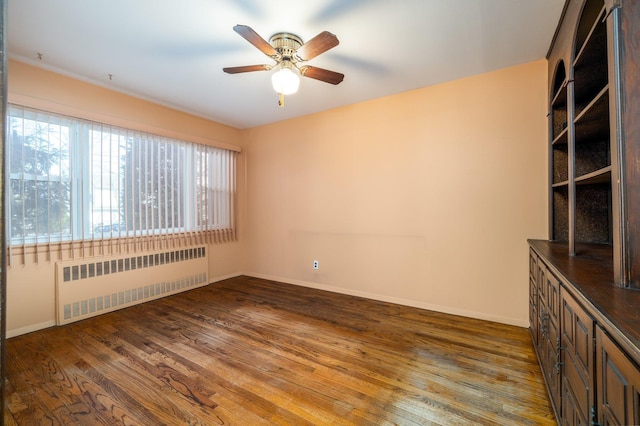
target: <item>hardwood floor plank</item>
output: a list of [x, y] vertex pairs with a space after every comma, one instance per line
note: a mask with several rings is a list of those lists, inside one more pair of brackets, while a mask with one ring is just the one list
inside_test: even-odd
[[[243, 370], [251, 369], [255, 365], [257, 360], [260, 361], [261, 371], [256, 371], [251, 374], [254, 376], [260, 376], [264, 370], [286, 383], [289, 382], [295, 383], [299, 380], [295, 377], [289, 377], [291, 371], [296, 371], [300, 369], [300, 362], [297, 362], [293, 365], [288, 365], [288, 358], [283, 358], [274, 347], [282, 348], [283, 344], [275, 343], [276, 340], [275, 333], [270, 336], [269, 344], [272, 346], [261, 355], [259, 348], [246, 346], [242, 347], [236, 352], [225, 352], [225, 359], [234, 359], [234, 364], [229, 367], [240, 368]], [[312, 376], [300, 378], [305, 380], [315, 388], [321, 388], [328, 383], [321, 383], [309, 378], [318, 377], [317, 369]], [[324, 395], [325, 405], [333, 404], [335, 396], [328, 398]], [[232, 341], [237, 345], [245, 339], [237, 337], [225, 340]], [[276, 365], [270, 368], [268, 363], [276, 357]], [[209, 359], [214, 359], [216, 352], [212, 352], [206, 354]], [[215, 341], [211, 342], [213, 347], [219, 347], [222, 342]], [[256, 338], [247, 338], [246, 343], [255, 342]], [[354, 383], [354, 377], [352, 376], [347, 379]], [[315, 357], [314, 361], [316, 364], [321, 361]], [[243, 354], [250, 354], [250, 358], [245, 358]], [[346, 395], [344, 393], [338, 396], [344, 399]], [[375, 388], [374, 391], [379, 393], [379, 388]], [[297, 391], [297, 393], [304, 392], [304, 389]], [[321, 405], [319, 400], [314, 404]], [[282, 353], [287, 353], [290, 351], [286, 350]], [[234, 330], [240, 327], [233, 327]], [[206, 342], [206, 337], [202, 342]], [[307, 395], [305, 398], [312, 397]]]
[[[199, 395], [198, 389], [202, 388], [200, 376], [195, 375], [193, 381], [187, 376], [194, 372], [178, 363], [172, 357], [159, 353], [146, 339], [140, 340], [140, 336], [145, 335], [148, 330], [138, 328], [136, 324], [131, 324], [130, 328], [125, 326], [119, 328], [110, 335], [106, 333], [98, 333], [93, 337], [99, 345], [103, 345], [102, 350], [107, 347], [119, 361], [123, 367], [123, 371], [136, 371], [136, 377], [140, 377], [139, 384], [132, 383], [132, 379], [127, 379], [125, 374], [122, 380], [129, 382], [128, 389], [133, 390], [135, 394], [145, 394], [150, 401], [158, 401], [164, 411], [170, 411], [164, 415], [173, 422], [178, 421], [182, 424], [229, 424], [223, 415], [224, 410], [218, 410], [213, 394]], [[253, 424], [259, 424], [259, 419], [249, 417]], [[180, 394], [185, 398], [173, 398], [173, 394]], [[149, 398], [150, 391], [154, 393], [153, 397]], [[170, 410], [166, 407], [173, 405]], [[166, 363], [172, 364], [170, 368]], [[114, 369], [110, 367], [112, 374]]]
[[[69, 392], [73, 385], [66, 371], [47, 355], [43, 347], [25, 342], [27, 343], [16, 348], [12, 344], [10, 348], [18, 351], [7, 349], [7, 364], [20, 370], [22, 374], [10, 380], [11, 389], [8, 394], [8, 401], [21, 400], [20, 409], [14, 410], [12, 405], [8, 406], [19, 424], [28, 424], [34, 419], [38, 419], [35, 424], [66, 424], [70, 418], [74, 422], [85, 413], [91, 409], [75, 398], [75, 392]], [[28, 358], [23, 354], [29, 354]]]
[[[167, 336], [163, 333], [147, 329], [140, 328], [136, 325], [132, 325], [126, 330], [122, 330], [118, 333], [122, 339], [131, 343], [141, 352], [147, 352], [150, 364], [137, 366], [149, 371], [150, 365], [170, 362], [177, 367], [181, 367], [184, 375], [192, 374], [202, 379], [216, 383], [235, 393], [239, 392], [245, 398], [241, 401], [245, 404], [251, 404], [255, 410], [261, 405], [265, 405], [264, 416], [273, 421], [280, 421], [277, 415], [278, 411], [283, 411], [281, 407], [268, 400], [258, 401], [255, 392], [248, 393], [238, 386], [244, 383], [238, 376], [245, 373], [243, 371], [234, 375], [228, 373], [233, 371], [229, 367], [234, 364], [232, 359], [225, 354], [221, 361], [230, 360], [221, 364], [214, 365], [208, 362], [201, 353], [196, 355], [200, 362], [195, 362], [190, 358], [183, 357], [175, 350], [168, 351], [162, 344], [167, 342]], [[288, 411], [286, 417], [297, 424], [304, 424], [303, 419], [297, 417]], [[263, 392], [269, 395], [280, 390], [276, 388]], [[178, 339], [171, 339], [174, 343], [173, 350], [178, 348]], [[139, 358], [128, 356], [135, 363], [139, 363]], [[127, 356], [120, 347], [115, 349], [122, 355]], [[221, 353], [214, 353], [212, 360], [220, 357]], [[145, 333], [145, 338], [141, 340], [139, 336]], [[151, 374], [158, 379], [157, 374]], [[286, 421], [281, 424], [291, 424]]]
[[7, 424], [149, 424], [230, 425], [279, 424], [283, 425], [482, 424], [555, 424], [542, 376], [526, 329], [401, 306], [247, 277], [240, 277], [69, 325], [20, 336], [7, 341]]
[[[458, 381], [454, 381], [446, 384], [450, 388], [453, 386], [457, 386], [459, 391], [463, 391], [465, 390], [456, 385], [458, 385]], [[383, 363], [385, 362], [384, 359], [389, 357], [390, 354], [386, 353], [382, 353], [381, 358]], [[351, 353], [347, 355], [349, 359], [354, 358], [354, 356], [359, 356], [363, 354], [359, 353], [355, 354]], [[474, 393], [472, 389], [467, 388], [466, 391], [467, 393], [471, 392]], [[334, 353], [332, 356], [334, 359], [340, 356]], [[264, 317], [261, 320], [262, 323], [266, 323], [267, 321]], [[330, 342], [329, 347], [334, 346], [335, 342]], [[324, 352], [330, 351], [332, 350], [325, 347]], [[347, 370], [352, 367], [348, 366], [343, 367]], [[316, 340], [319, 340], [319, 336], [315, 335]], [[377, 351], [372, 347], [371, 351], [373, 352]], [[349, 378], [353, 381], [353, 376]], [[468, 400], [469, 395], [466, 395]], [[371, 376], [367, 379], [370, 380]], [[320, 362], [317, 359], [316, 362]], [[438, 378], [432, 378], [433, 380]], [[398, 385], [395, 382], [394, 385]], [[397, 361], [402, 361], [401, 359]], [[384, 379], [384, 374], [382, 376]], [[411, 389], [414, 391], [416, 389]], [[377, 385], [380, 386], [380, 384]]]

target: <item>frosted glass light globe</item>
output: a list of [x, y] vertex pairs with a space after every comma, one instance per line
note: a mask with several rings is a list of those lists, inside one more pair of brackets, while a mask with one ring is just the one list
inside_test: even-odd
[[278, 93], [285, 95], [289, 95], [297, 92], [298, 88], [299, 88], [300, 78], [293, 70], [287, 67], [283, 67], [272, 75], [272, 83], [274, 90]]

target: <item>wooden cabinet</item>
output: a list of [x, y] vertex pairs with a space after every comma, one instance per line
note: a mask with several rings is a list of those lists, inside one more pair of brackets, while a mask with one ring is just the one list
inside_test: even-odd
[[597, 391], [597, 411], [598, 425], [640, 425], [640, 371], [637, 366], [602, 328], [596, 327]]
[[576, 248], [580, 243], [594, 243], [606, 245], [612, 252], [613, 279], [617, 286], [640, 288], [640, 184], [640, 174], [634, 160], [640, 156], [640, 49], [636, 36], [640, 31], [640, 2], [629, 0], [568, 0], [548, 55], [549, 65], [549, 235], [550, 241], [567, 242], [569, 255], [582, 255]]
[[570, 257], [566, 255], [566, 244], [562, 246], [552, 242], [530, 240], [529, 266], [530, 274], [529, 310], [531, 335], [558, 422], [564, 425], [621, 425], [640, 424], [640, 322], [636, 310], [640, 303], [640, 292], [618, 287], [602, 277], [610, 276], [612, 264], [610, 256], [603, 256], [602, 251], [580, 246], [586, 255], [582, 257]]
[[567, 0], [548, 55], [549, 241], [531, 241], [530, 278], [530, 317], [532, 337], [559, 421], [563, 424], [640, 424], [640, 315], [640, 258], [640, 91], [640, 0]]

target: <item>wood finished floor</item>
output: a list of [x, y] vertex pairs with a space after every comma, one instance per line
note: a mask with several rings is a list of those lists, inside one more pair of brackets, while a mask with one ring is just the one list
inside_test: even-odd
[[309, 289], [247, 277], [240, 277], [69, 325], [20, 336], [7, 341], [7, 425], [95, 425], [150, 425], [369, 424], [373, 425], [456, 424], [555, 424], [542, 376], [526, 329]]

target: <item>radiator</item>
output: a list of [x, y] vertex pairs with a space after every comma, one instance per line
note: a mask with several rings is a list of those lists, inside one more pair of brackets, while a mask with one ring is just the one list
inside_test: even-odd
[[206, 253], [206, 246], [197, 246], [173, 250], [166, 250], [141, 254], [123, 254], [111, 256], [92, 257], [73, 260], [56, 261], [56, 324], [62, 325], [198, 287], [208, 285], [208, 259]]

